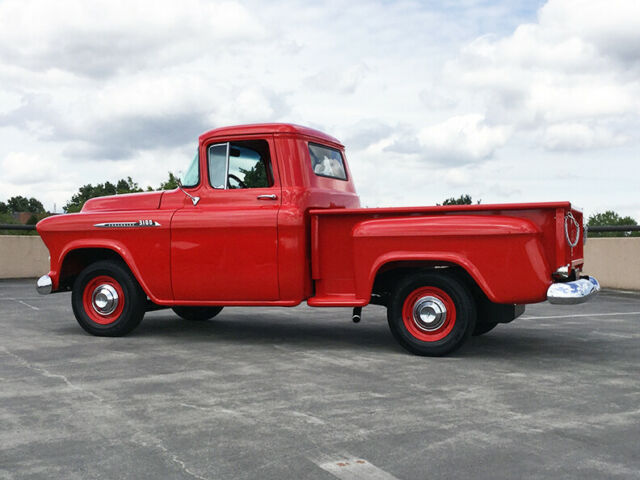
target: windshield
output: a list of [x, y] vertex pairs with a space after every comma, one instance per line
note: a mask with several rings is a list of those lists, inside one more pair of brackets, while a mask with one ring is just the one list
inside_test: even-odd
[[197, 151], [187, 170], [181, 180], [184, 187], [194, 187], [198, 185], [199, 181], [199, 157]]

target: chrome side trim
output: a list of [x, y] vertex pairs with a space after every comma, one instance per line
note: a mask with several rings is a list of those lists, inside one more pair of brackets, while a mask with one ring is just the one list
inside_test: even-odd
[[225, 183], [224, 188], [228, 190], [229, 181], [229, 177], [230, 149], [230, 142], [226, 142], [226, 160], [225, 179]]
[[51, 278], [47, 275], [43, 275], [37, 280], [36, 287], [37, 292], [42, 295], [46, 295], [51, 293], [52, 289], [52, 282]]
[[156, 221], [152, 220], [139, 220], [134, 222], [129, 221], [117, 222], [110, 222], [94, 224], [93, 227], [106, 228], [124, 228], [147, 227], [157, 227], [162, 225]]
[[571, 304], [579, 304], [585, 302], [600, 291], [600, 283], [593, 277], [586, 277], [578, 280], [564, 283], [554, 283], [547, 289], [547, 298], [549, 303], [562, 305]]

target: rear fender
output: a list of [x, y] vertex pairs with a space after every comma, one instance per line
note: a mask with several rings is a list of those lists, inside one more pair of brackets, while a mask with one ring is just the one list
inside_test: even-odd
[[377, 275], [383, 267], [391, 262], [428, 262], [432, 264], [456, 265], [465, 270], [490, 300], [497, 303], [531, 303], [544, 300], [551, 281], [551, 271], [541, 241], [541, 231], [534, 223], [527, 219], [498, 215], [439, 215], [383, 218], [363, 221], [355, 225], [352, 231], [354, 246], [354, 262], [356, 289], [358, 298], [369, 298]]

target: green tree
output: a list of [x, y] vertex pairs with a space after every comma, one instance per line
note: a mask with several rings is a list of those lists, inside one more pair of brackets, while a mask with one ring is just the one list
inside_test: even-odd
[[137, 183], [133, 181], [130, 176], [126, 179], [121, 179], [117, 182], [116, 186], [116, 190], [117, 194], [133, 193], [142, 192], [143, 190], [139, 187]]
[[33, 197], [31, 197], [28, 201], [28, 207], [29, 207], [28, 211], [35, 214], [41, 214], [45, 213], [45, 210], [43, 205], [40, 201]]
[[[445, 200], [442, 205], [469, 205], [473, 204], [472, 196], [468, 194], [464, 194], [457, 198], [451, 197]], [[482, 200], [478, 200], [475, 204], [480, 204]], [[439, 206], [441, 204], [436, 204]]]
[[91, 183], [80, 187], [77, 193], [72, 196], [72, 197], [62, 209], [67, 213], [80, 212], [86, 201], [92, 198], [103, 196], [114, 195], [117, 193], [116, 186], [107, 181], [103, 184], [98, 184], [94, 187]]
[[16, 196], [9, 198], [7, 204], [10, 212], [14, 213], [17, 212], [27, 212], [29, 208], [29, 202], [28, 198], [21, 196]]
[[265, 167], [262, 162], [257, 162], [252, 168], [248, 170], [240, 167], [240, 171], [244, 174], [244, 178], [243, 182], [246, 188], [257, 188], [268, 187], [269, 184]]
[[5, 214], [9, 213], [9, 208], [7, 204], [1, 201], [0, 202], [0, 214]]
[[12, 213], [20, 212], [41, 213], [45, 213], [45, 210], [41, 202], [34, 197], [28, 198], [21, 196], [14, 196], [9, 199], [7, 203], [8, 211]]
[[161, 183], [158, 189], [159, 190], [172, 190], [178, 187], [178, 178], [171, 172], [167, 172], [169, 173], [169, 177], [167, 181]]
[[92, 198], [120, 194], [141, 192], [143, 191], [131, 177], [118, 180], [115, 185], [108, 181], [103, 184], [98, 184], [94, 186], [90, 184], [82, 186], [63, 207], [64, 213], [72, 213], [80, 211], [86, 201]]
[[[638, 225], [635, 219], [629, 216], [622, 217], [616, 212], [608, 209], [607, 211], [589, 216], [587, 223], [588, 227], [597, 226], [606, 226], [629, 225]], [[588, 237], [617, 237], [640, 236], [640, 232], [589, 232]]]

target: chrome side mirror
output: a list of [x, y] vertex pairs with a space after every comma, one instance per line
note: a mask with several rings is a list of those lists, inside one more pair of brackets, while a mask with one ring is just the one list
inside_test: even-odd
[[180, 178], [178, 178], [177, 181], [178, 187], [186, 196], [190, 198], [194, 206], [196, 206], [200, 200], [200, 197], [195, 197], [190, 194], [185, 190], [184, 189]]

